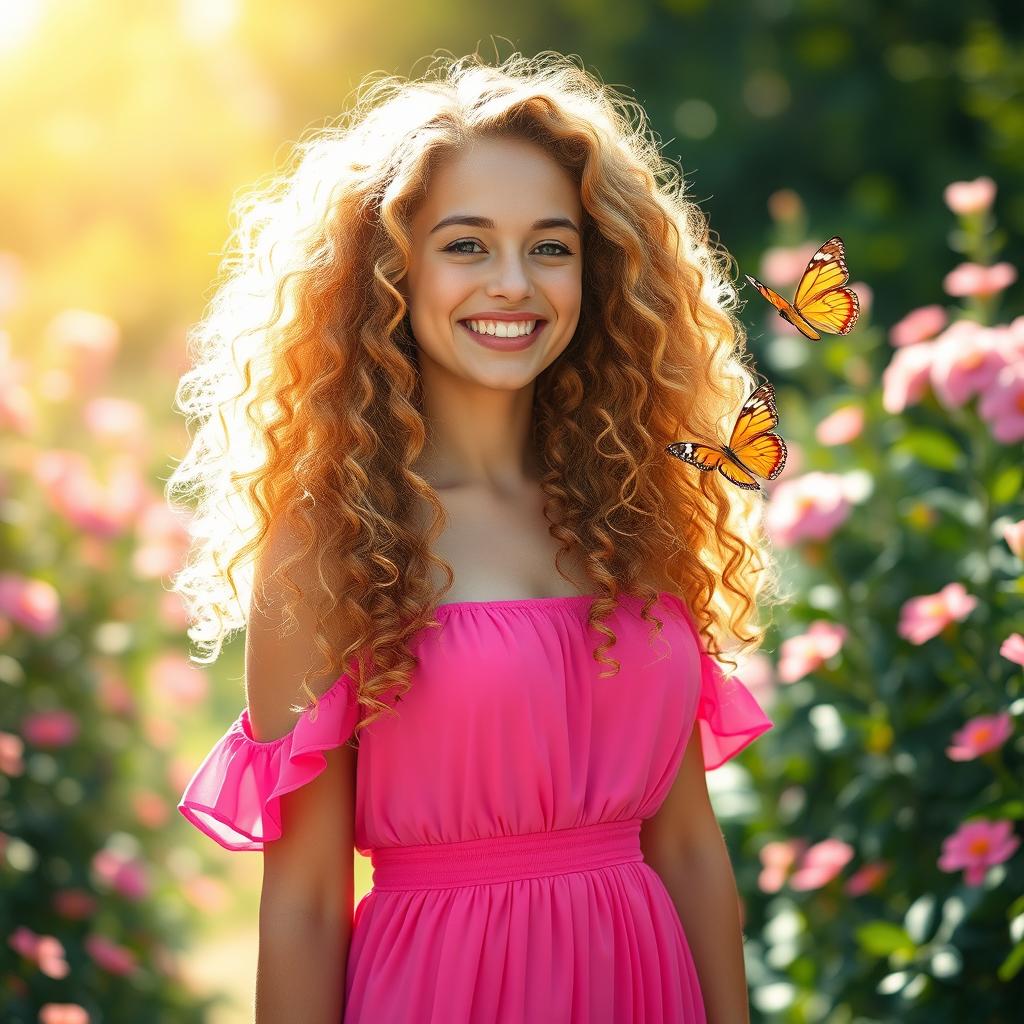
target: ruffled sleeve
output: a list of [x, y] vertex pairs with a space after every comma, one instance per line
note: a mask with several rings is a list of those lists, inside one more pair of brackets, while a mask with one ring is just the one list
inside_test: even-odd
[[259, 851], [282, 835], [280, 797], [308, 783], [324, 770], [327, 763], [323, 751], [341, 746], [353, 735], [359, 711], [352, 677], [345, 673], [320, 698], [314, 722], [312, 708], [302, 713], [292, 730], [276, 740], [263, 742], [254, 740], [247, 707], [208, 753], [185, 788], [177, 808], [185, 818], [228, 851]]
[[726, 677], [716, 662], [701, 649], [701, 688], [697, 716], [700, 727], [705, 770], [716, 769], [774, 726], [752, 694], [736, 676]]
[[698, 645], [700, 666], [700, 693], [697, 713], [705, 771], [716, 769], [774, 726], [753, 695], [736, 676], [726, 677], [720, 666], [707, 652], [689, 610], [681, 599], [676, 598]]

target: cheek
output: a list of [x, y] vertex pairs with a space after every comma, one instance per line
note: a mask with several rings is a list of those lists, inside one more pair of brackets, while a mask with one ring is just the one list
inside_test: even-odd
[[416, 295], [417, 304], [425, 311], [429, 310], [431, 315], [446, 315], [464, 303], [467, 294], [472, 292], [472, 283], [468, 281], [465, 273], [460, 273], [458, 267], [441, 265], [426, 268], [419, 280]]

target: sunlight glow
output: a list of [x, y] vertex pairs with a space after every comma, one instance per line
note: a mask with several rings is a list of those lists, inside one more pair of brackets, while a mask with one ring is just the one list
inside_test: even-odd
[[197, 43], [215, 43], [232, 29], [237, 21], [240, 13], [240, 0], [180, 0], [180, 15], [182, 30], [185, 37]]
[[31, 37], [44, 12], [44, 0], [0, 0], [0, 55], [17, 50]]

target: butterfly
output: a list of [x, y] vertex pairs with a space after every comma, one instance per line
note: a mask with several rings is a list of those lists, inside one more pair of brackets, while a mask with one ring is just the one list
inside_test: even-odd
[[688, 441], [674, 442], [666, 446], [666, 452], [704, 471], [712, 471], [717, 468], [722, 475], [741, 488], [762, 490], [754, 476], [772, 481], [780, 474], [786, 462], [787, 448], [782, 438], [771, 431], [779, 424], [773, 385], [767, 380], [747, 398], [734, 425], [729, 444], [721, 447]]
[[840, 236], [833, 236], [820, 247], [810, 260], [800, 280], [793, 303], [789, 302], [776, 292], [750, 275], [744, 275], [763, 297], [775, 306], [780, 316], [811, 340], [820, 340], [820, 332], [844, 336], [853, 328], [859, 317], [859, 302], [856, 293], [845, 285], [849, 279], [843, 242]]

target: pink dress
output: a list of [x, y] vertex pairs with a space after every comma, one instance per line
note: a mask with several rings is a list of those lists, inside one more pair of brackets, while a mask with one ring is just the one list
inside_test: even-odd
[[[522, 1024], [526, 1022], [703, 1024], [705, 1016], [699, 981], [680, 919], [659, 874], [643, 860], [639, 839], [641, 821], [655, 813], [673, 784], [695, 719], [699, 721], [706, 770], [716, 768], [773, 726], [751, 693], [707, 656], [684, 602], [664, 591], [652, 609], [665, 624], [661, 637], [650, 643], [639, 597], [624, 595], [611, 618], [618, 641], [606, 654], [621, 662], [618, 676], [601, 679], [591, 651], [602, 636], [586, 622], [591, 596], [440, 604], [436, 614], [441, 626], [416, 635], [411, 650], [421, 658], [394, 719], [385, 714], [360, 734], [354, 823], [356, 848], [373, 863], [373, 887], [356, 905], [346, 979], [345, 1023]], [[246, 708], [196, 769], [178, 808], [196, 826], [228, 850], [258, 850], [281, 835], [280, 796], [314, 779], [327, 765], [321, 753], [349, 740], [361, 710], [346, 671], [322, 697], [316, 722], [303, 712], [291, 733], [270, 742], [254, 741]]]

